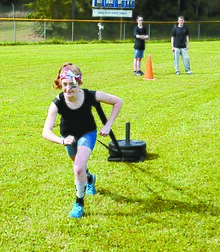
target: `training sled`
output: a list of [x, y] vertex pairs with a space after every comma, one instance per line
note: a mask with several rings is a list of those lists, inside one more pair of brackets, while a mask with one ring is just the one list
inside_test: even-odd
[[124, 140], [118, 140], [117, 143], [119, 144], [115, 144], [114, 141], [110, 142], [109, 145], [109, 154], [108, 161], [116, 161], [121, 162], [119, 161], [136, 162], [140, 162], [145, 160], [146, 158], [146, 143], [142, 141], [136, 140], [130, 140], [130, 124], [128, 121], [126, 124], [126, 139]]
[[[121, 162], [141, 162], [145, 160], [147, 155], [146, 147], [146, 143], [142, 141], [136, 140], [130, 140], [130, 124], [128, 121], [126, 124], [126, 135], [125, 140], [116, 140], [115, 136], [112, 130], [110, 131], [109, 135], [111, 138], [112, 142], [110, 142], [108, 146], [104, 144], [100, 141], [98, 140], [101, 144], [105, 146], [109, 151], [109, 154], [108, 161]], [[97, 103], [96, 110], [103, 124], [107, 123], [107, 119], [102, 108], [100, 103]]]

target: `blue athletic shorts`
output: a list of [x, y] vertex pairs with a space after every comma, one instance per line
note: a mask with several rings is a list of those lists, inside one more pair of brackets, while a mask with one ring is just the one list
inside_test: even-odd
[[66, 151], [69, 156], [75, 156], [77, 152], [77, 148], [80, 146], [85, 146], [93, 150], [96, 142], [97, 134], [97, 130], [96, 130], [92, 132], [89, 132], [84, 135], [76, 141], [77, 142], [72, 145], [69, 145], [65, 146]]
[[144, 56], [144, 50], [140, 50], [134, 49], [134, 58], [143, 58]]

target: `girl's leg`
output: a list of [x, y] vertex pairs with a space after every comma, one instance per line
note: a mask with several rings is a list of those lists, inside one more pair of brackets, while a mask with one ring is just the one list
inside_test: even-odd
[[[92, 184], [93, 182], [93, 177], [94, 175], [90, 173], [87, 165], [86, 164], [86, 168], [87, 180], [88, 184]], [[70, 156], [70, 158], [73, 160], [71, 161], [75, 161], [75, 156]]]
[[71, 157], [74, 162], [73, 168], [75, 177], [76, 197], [76, 203], [75, 203], [73, 208], [69, 215], [69, 217], [78, 218], [82, 217], [84, 210], [84, 198], [86, 190], [87, 185], [91, 180], [91, 176], [92, 178], [92, 185], [95, 190], [94, 184], [95, 182], [95, 176], [89, 173], [88, 170], [87, 166], [87, 162], [95, 145], [97, 135], [97, 131], [92, 131], [94, 132], [89, 132], [82, 136], [77, 142], [77, 149], [75, 149], [74, 153], [72, 153]]
[[86, 187], [87, 181], [86, 164], [91, 154], [91, 149], [85, 146], [80, 146], [78, 149], [75, 159], [74, 164], [75, 186], [76, 184], [76, 194], [77, 198], [84, 198]]
[[84, 198], [86, 190], [87, 181], [86, 164], [91, 154], [91, 150], [89, 147], [83, 146], [79, 146], [76, 154], [73, 168], [74, 170], [75, 179], [76, 195], [76, 202], [73, 207], [72, 211], [70, 212], [69, 217], [75, 218], [79, 218], [82, 217], [84, 210]]

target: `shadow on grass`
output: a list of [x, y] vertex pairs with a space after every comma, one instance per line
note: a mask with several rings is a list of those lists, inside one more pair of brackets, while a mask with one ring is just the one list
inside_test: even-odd
[[147, 155], [145, 160], [154, 160], [160, 157], [159, 154], [152, 153], [148, 153], [147, 151]]
[[[109, 156], [108, 161], [117, 162], [123, 162], [127, 163], [132, 164], [143, 162], [147, 160], [154, 160], [158, 158], [159, 158], [159, 154], [151, 153], [147, 153], [145, 158], [141, 156], [137, 157], [135, 156], [131, 157], [127, 157], [126, 155], [125, 160], [122, 159], [124, 158], [120, 156], [116, 157], [113, 157]], [[141, 159], [144, 158], [144, 160]]]
[[[219, 216], [220, 212], [219, 208], [210, 203], [203, 202], [200, 198], [196, 197], [193, 193], [186, 192], [183, 188], [172, 183], [167, 180], [160, 177], [141, 167], [140, 167], [138, 163], [132, 163], [126, 162], [127, 167], [137, 172], [137, 170], [141, 172], [140, 178], [144, 178], [145, 175], [152, 178], [159, 183], [163, 184], [164, 190], [172, 190], [181, 194], [188, 197], [188, 202], [187, 200], [183, 201], [162, 197], [157, 193], [151, 189], [148, 185], [145, 184], [145, 188], [142, 189], [151, 192], [151, 197], [146, 199], [134, 197], [128, 197], [120, 195], [116, 192], [111, 191], [103, 188], [98, 188], [98, 194], [103, 195], [106, 197], [109, 197], [116, 202], [121, 204], [126, 203], [135, 204], [137, 209], [137, 213], [156, 213], [160, 212], [173, 211], [181, 213], [190, 212], [194, 212], [200, 214], [208, 215], [213, 216]], [[160, 156], [158, 154], [148, 153], [146, 159], [147, 160], [151, 160], [156, 159]], [[134, 214], [134, 210], [131, 213], [123, 212], [123, 210], [120, 212], [115, 212], [116, 215], [122, 215], [124, 216], [129, 215], [129, 216]], [[115, 213], [109, 212], [111, 213], [106, 212], [105, 216], [106, 215], [111, 215]]]
[[[127, 164], [127, 166], [131, 169], [137, 169], [146, 175], [152, 178], [162, 184], [166, 187], [164, 190], [169, 186], [169, 190], [174, 190], [174, 191], [185, 195], [189, 198], [190, 202], [190, 203], [174, 200], [166, 200], [162, 199], [162, 197], [157, 195], [153, 190], [146, 185], [146, 188], [154, 195], [155, 195], [156, 199], [160, 199], [160, 201], [164, 201], [168, 207], [168, 202], [172, 202], [168, 208], [169, 211], [171, 207], [173, 204], [173, 210], [174, 208], [178, 210], [178, 206], [179, 206], [179, 210], [184, 211], [185, 208], [185, 212], [186, 211], [209, 214], [209, 215], [218, 216], [220, 213], [220, 209], [211, 204], [207, 204], [197, 197], [192, 193], [186, 192], [183, 188], [171, 183], [165, 179], [162, 178], [147, 170], [140, 167], [136, 164]], [[195, 201], [193, 202], [200, 202], [198, 203], [191, 203], [191, 202]]]
[[[169, 199], [162, 197], [155, 192], [147, 185], [145, 185], [147, 190], [152, 194], [151, 198], [146, 200], [142, 198], [129, 198], [107, 190], [103, 188], [99, 188], [99, 193], [104, 195], [110, 197], [117, 202], [122, 203], [124, 202], [129, 203], [138, 204], [138, 212], [142, 210], [144, 212], [162, 212], [174, 210], [182, 213], [187, 212], [195, 212], [201, 214], [209, 215], [214, 216], [218, 216], [220, 213], [220, 209], [211, 204], [208, 204], [199, 199], [194, 195], [190, 193], [190, 194], [184, 191], [183, 188], [177, 186], [171, 183], [165, 179], [162, 179], [161, 177], [154, 174], [143, 168], [139, 167], [139, 165], [135, 163], [126, 163], [129, 168], [133, 170], [138, 170], [146, 176], [148, 176], [152, 178], [156, 181], [164, 185], [165, 190], [174, 190], [174, 191], [185, 195], [189, 198], [188, 202]], [[160, 155], [152, 154], [149, 156], [157, 158]]]
[[[138, 214], [143, 213], [158, 213], [168, 211], [176, 211], [180, 213], [190, 212], [194, 212], [200, 214], [215, 216], [218, 216], [220, 212], [218, 208], [210, 204], [200, 203], [182, 202], [177, 200], [165, 199], [158, 195], [149, 188], [147, 189], [150, 191], [154, 194], [154, 197], [144, 200], [146, 199], [140, 198], [128, 198], [126, 197], [105, 189], [103, 188], [99, 188], [98, 193], [107, 197], [109, 197], [115, 201], [115, 202], [122, 203], [131, 203], [136, 205]], [[126, 213], [121, 213], [122, 216], [123, 215], [133, 215], [135, 214], [133, 210], [130, 214]], [[119, 212], [115, 212], [116, 215], [120, 215], [120, 213]], [[108, 215], [112, 215], [112, 210], [110, 214]]]

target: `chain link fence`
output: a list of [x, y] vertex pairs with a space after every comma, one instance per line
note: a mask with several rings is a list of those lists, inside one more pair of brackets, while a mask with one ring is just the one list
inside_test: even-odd
[[[31, 20], [15, 18], [16, 19], [6, 18], [0, 18], [0, 42], [38, 42], [50, 40], [76, 41], [81, 40], [93, 41], [94, 40], [106, 40], [110, 41], [119, 40], [126, 40], [133, 39], [133, 32], [136, 22], [130, 21], [122, 21], [86, 20]], [[203, 22], [185, 22], [190, 32], [190, 39], [220, 39], [220, 21], [205, 21]], [[144, 22], [144, 24], [147, 28], [150, 40], [169, 40], [171, 36], [171, 31], [175, 23], [173, 22]]]

